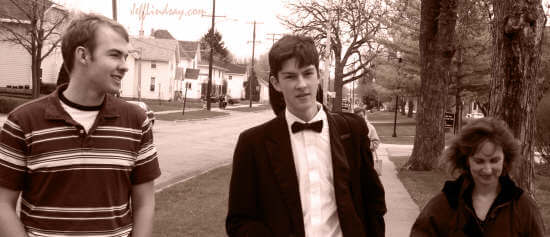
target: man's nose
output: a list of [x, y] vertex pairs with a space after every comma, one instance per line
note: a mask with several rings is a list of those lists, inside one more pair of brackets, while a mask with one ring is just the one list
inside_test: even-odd
[[128, 71], [128, 66], [127, 59], [123, 58], [119, 64], [118, 68], [117, 68], [120, 72], [125, 73]]
[[297, 86], [298, 88], [302, 88], [306, 87], [306, 83], [305, 79], [302, 75], [298, 75], [297, 78]]

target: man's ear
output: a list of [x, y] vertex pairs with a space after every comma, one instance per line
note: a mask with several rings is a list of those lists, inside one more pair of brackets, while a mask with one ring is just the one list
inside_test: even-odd
[[281, 92], [281, 91], [278, 79], [274, 76], [270, 76], [270, 81], [273, 86], [275, 89], [276, 90], [279, 92]]
[[91, 55], [89, 55], [89, 51], [85, 47], [81, 46], [78, 46], [75, 50], [75, 60], [81, 63], [82, 64], [87, 64], [91, 57]]

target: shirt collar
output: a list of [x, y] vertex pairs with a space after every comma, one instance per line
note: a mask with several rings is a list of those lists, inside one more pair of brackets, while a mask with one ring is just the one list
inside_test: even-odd
[[[68, 115], [66, 111], [63, 108], [60, 101], [59, 94], [67, 88], [69, 84], [64, 84], [56, 88], [58, 89], [53, 92], [49, 94], [47, 99], [49, 102], [45, 114], [45, 119], [65, 119]], [[110, 95], [106, 95], [105, 100], [100, 110], [99, 116], [107, 118], [115, 118], [120, 116], [119, 112], [116, 109], [114, 103], [115, 98]]]
[[[321, 120], [326, 121], [326, 116], [327, 116], [324, 110], [322, 104], [316, 101], [316, 105], [319, 109], [315, 116], [309, 121], [306, 122], [309, 123], [315, 122]], [[291, 125], [295, 122], [307, 123], [293, 114], [286, 107], [285, 112], [285, 118], [287, 122], [287, 126], [290, 128]]]

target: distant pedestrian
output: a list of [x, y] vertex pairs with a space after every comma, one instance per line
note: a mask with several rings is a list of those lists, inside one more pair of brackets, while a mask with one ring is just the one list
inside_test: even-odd
[[[0, 137], [0, 236], [18, 237], [29, 236], [151, 236], [154, 210], [154, 179], [160, 176], [156, 149], [153, 142], [152, 125], [144, 110], [111, 96], [120, 89], [121, 81], [128, 69], [126, 63], [129, 47], [128, 33], [121, 25], [103, 16], [92, 14], [84, 14], [70, 23], [62, 39], [62, 52], [65, 68], [70, 78], [67, 84], [62, 84], [51, 94], [18, 107], [9, 114]], [[21, 210], [19, 219], [16, 213], [16, 203], [21, 193]]]
[[449, 165], [452, 174], [457, 173], [461, 175], [455, 180], [446, 182], [441, 193], [432, 198], [421, 212], [413, 226], [411, 232], [411, 237], [436, 236], [440, 237], [463, 236], [505, 237], [527, 236], [532, 237], [543, 237], [545, 230], [540, 211], [535, 202], [529, 195], [516, 185], [509, 175], [513, 171], [514, 163], [520, 159], [520, 145], [503, 121], [492, 118], [481, 118], [470, 122], [450, 143], [443, 156], [443, 161]]
[[376, 128], [372, 125], [368, 119], [367, 114], [365, 109], [358, 107], [354, 108], [354, 113], [364, 118], [366, 122], [368, 129], [368, 136], [370, 140], [370, 148], [372, 152], [376, 151], [379, 146], [381, 142], [381, 141], [377, 133]]
[[226, 229], [229, 236], [315, 237], [320, 236], [334, 237], [363, 236], [381, 237], [385, 235], [384, 216], [386, 209], [383, 187], [373, 167], [373, 158], [368, 146], [367, 127], [363, 119], [351, 113], [331, 113], [316, 101], [319, 84], [319, 57], [313, 40], [307, 37], [287, 35], [274, 44], [269, 53], [270, 77], [270, 102], [277, 117], [263, 124], [247, 130], [240, 134], [233, 157], [233, 167], [230, 185], [228, 213], [226, 221]]

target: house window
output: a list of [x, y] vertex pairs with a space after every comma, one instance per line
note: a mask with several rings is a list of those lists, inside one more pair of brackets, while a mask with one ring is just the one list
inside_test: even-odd
[[232, 76], [228, 76], [228, 80], [232, 80]]
[[156, 63], [151, 63], [151, 68], [154, 69], [156, 68]]
[[155, 91], [155, 80], [156, 82], [155, 77], [151, 77], [150, 86], [150, 91]]

